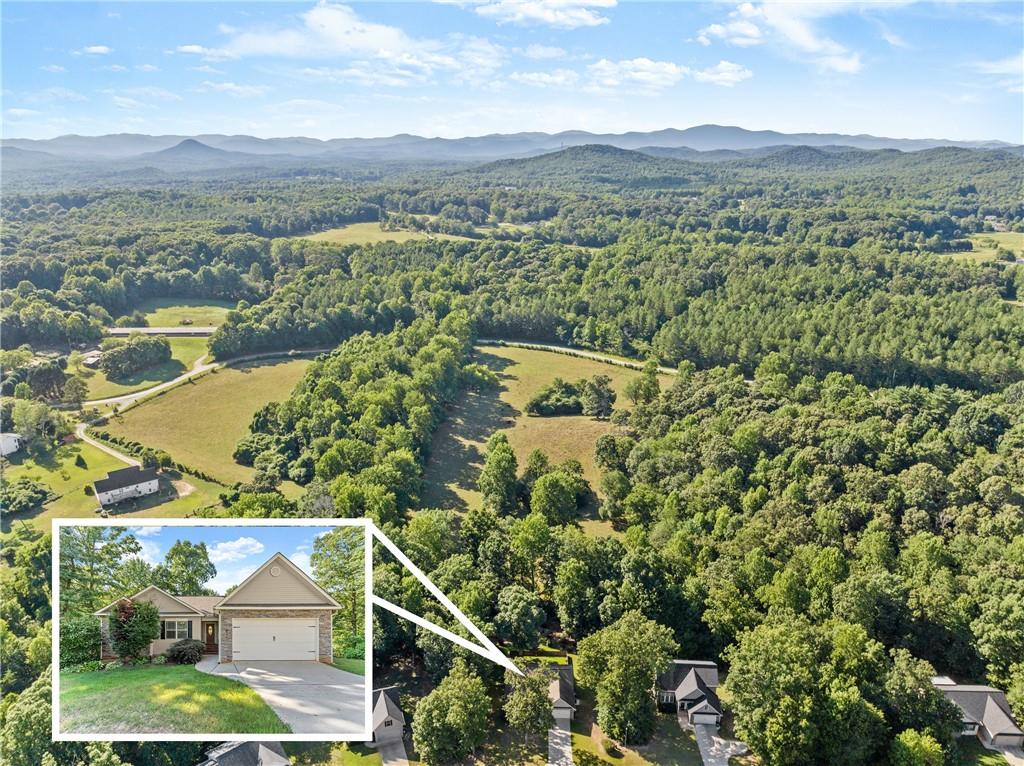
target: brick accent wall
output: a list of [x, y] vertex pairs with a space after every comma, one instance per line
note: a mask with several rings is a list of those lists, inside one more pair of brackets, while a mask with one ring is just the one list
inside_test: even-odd
[[236, 618], [278, 618], [319, 616], [319, 660], [325, 662], [332, 662], [333, 658], [332, 631], [332, 611], [316, 609], [274, 610], [246, 609], [234, 609], [221, 612], [220, 662], [232, 662], [232, 630], [231, 619]]

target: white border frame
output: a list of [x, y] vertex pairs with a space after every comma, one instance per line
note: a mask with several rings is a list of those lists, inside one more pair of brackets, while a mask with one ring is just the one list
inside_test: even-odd
[[[111, 519], [53, 519], [52, 524], [52, 566], [51, 583], [52, 605], [52, 719], [51, 736], [53, 741], [278, 741], [353, 741], [368, 742], [372, 740], [373, 640], [372, 608], [373, 604], [372, 572], [373, 568], [372, 520], [365, 518], [292, 518], [270, 519], [248, 518], [173, 519], [138, 518], [129, 520]], [[111, 527], [275, 527], [334, 527], [347, 526], [362, 527], [364, 531], [364, 699], [364, 727], [362, 731], [331, 734], [311, 733], [272, 734], [244, 733], [81, 733], [60, 732], [60, 686], [59, 655], [60, 581], [59, 572], [61, 527]]]

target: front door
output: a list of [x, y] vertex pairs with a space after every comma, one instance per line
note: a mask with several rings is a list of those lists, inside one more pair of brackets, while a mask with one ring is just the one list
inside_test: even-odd
[[205, 637], [205, 649], [207, 653], [216, 653], [217, 651], [216, 623], [205, 623], [204, 631]]

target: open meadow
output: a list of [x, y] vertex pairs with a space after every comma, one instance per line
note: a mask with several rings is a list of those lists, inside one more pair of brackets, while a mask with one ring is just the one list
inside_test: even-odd
[[467, 239], [463, 237], [412, 230], [384, 231], [378, 222], [368, 222], [366, 223], [357, 223], [304, 236], [304, 239], [345, 245], [350, 244], [371, 244], [388, 241], [400, 243], [415, 240], [444, 239], [453, 240]]
[[207, 353], [207, 337], [175, 337], [168, 339], [171, 347], [172, 357], [166, 363], [147, 368], [125, 378], [111, 379], [100, 369], [82, 371], [87, 384], [89, 399], [98, 399], [121, 396], [139, 391], [175, 378], [190, 370], [196, 362]]
[[[599, 437], [616, 429], [610, 422], [583, 416], [540, 417], [527, 415], [524, 409], [527, 402], [537, 391], [559, 377], [571, 381], [600, 374], [608, 375], [617, 394], [616, 408], [629, 406], [623, 388], [640, 372], [602, 362], [551, 352], [507, 346], [485, 345], [477, 348], [473, 359], [497, 373], [500, 383], [498, 389], [478, 391], [464, 390], [435, 433], [424, 475], [425, 484], [421, 507], [465, 510], [481, 501], [475, 485], [483, 464], [486, 440], [495, 432], [504, 432], [515, 451], [521, 471], [530, 453], [537, 448], [543, 449], [554, 464], [574, 457], [582, 463], [585, 477], [596, 493], [601, 476], [594, 462], [594, 444]], [[597, 520], [591, 508], [582, 525], [593, 532], [611, 530], [610, 524]], [[671, 383], [671, 376], [660, 376], [663, 388]]]
[[219, 326], [224, 322], [228, 312], [236, 307], [232, 302], [213, 299], [194, 299], [171, 297], [161, 297], [142, 300], [137, 308], [145, 314], [148, 326], [153, 327], [176, 327], [186, 323], [198, 326]]
[[110, 419], [103, 429], [114, 435], [167, 451], [175, 461], [194, 467], [227, 483], [249, 480], [254, 474], [254, 469], [235, 463], [232, 456], [237, 441], [246, 434], [253, 414], [267, 402], [286, 398], [310, 363], [310, 359], [287, 359], [276, 361], [243, 364], [219, 369], [176, 387]]
[[1000, 256], [1000, 251], [1010, 252], [1019, 260], [1024, 258], [1024, 232], [984, 232], [969, 235], [973, 246], [972, 251], [953, 253], [954, 257], [960, 260], [979, 262], [985, 262], [993, 260]]

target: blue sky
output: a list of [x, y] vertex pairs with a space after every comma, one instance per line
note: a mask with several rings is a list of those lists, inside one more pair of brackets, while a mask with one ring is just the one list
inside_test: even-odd
[[218, 526], [202, 527], [164, 526], [129, 527], [129, 532], [135, 536], [143, 548], [139, 556], [152, 565], [161, 563], [168, 549], [178, 540], [187, 540], [196, 544], [205, 543], [211, 560], [217, 568], [217, 576], [206, 585], [218, 593], [223, 593], [227, 587], [240, 583], [275, 553], [280, 552], [311, 576], [310, 557], [316, 537], [326, 532], [331, 531], [332, 527], [298, 526], [280, 526], [264, 527], [251, 525], [238, 527]]
[[761, 129], [1020, 141], [1024, 132], [1022, 3], [880, 1], [649, 3], [608, 0], [447, 0], [443, 2], [383, 3], [13, 3], [3, 3], [3, 136], [44, 138], [69, 133], [243, 133], [260, 136], [306, 135], [320, 138], [389, 135], [402, 132], [451, 137], [526, 130], [644, 131], [712, 122]]

